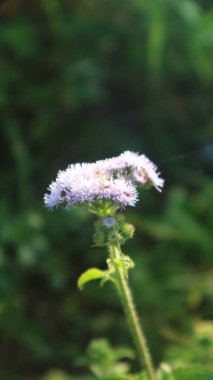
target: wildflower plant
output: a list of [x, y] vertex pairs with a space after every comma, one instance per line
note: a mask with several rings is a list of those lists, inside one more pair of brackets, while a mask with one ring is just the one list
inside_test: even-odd
[[128, 283], [128, 273], [131, 268], [134, 268], [134, 263], [131, 258], [122, 252], [121, 247], [129, 239], [133, 237], [134, 233], [134, 226], [126, 222], [123, 212], [127, 206], [134, 207], [139, 200], [139, 189], [147, 189], [154, 186], [160, 192], [164, 184], [164, 180], [160, 177], [156, 167], [145, 155], [140, 155], [131, 151], [126, 151], [117, 157], [97, 161], [93, 163], [72, 164], [64, 171], [59, 171], [56, 179], [49, 187], [49, 191], [44, 197], [45, 206], [52, 209], [62, 206], [68, 209], [84, 204], [90, 212], [96, 215], [95, 230], [93, 238], [95, 246], [104, 247], [108, 250], [107, 266], [107, 270], [103, 270], [96, 268], [90, 268], [79, 277], [78, 286], [81, 290], [87, 282], [100, 278], [102, 286], [107, 281], [112, 281], [116, 288], [120, 297], [136, 347], [138, 354], [138, 358], [147, 371], [148, 378], [152, 380], [156, 379], [151, 357], [137, 314], [133, 301], [132, 295]]

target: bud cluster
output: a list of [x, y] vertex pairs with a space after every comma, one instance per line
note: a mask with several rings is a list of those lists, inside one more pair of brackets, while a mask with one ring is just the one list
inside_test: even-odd
[[102, 219], [100, 218], [95, 224], [95, 232], [93, 238], [94, 242], [96, 246], [106, 246], [109, 242], [113, 242], [118, 243], [121, 245], [125, 244], [125, 242], [129, 239], [133, 237], [135, 230], [134, 226], [130, 224], [125, 222], [125, 219], [123, 215], [119, 214], [113, 217], [111, 216], [106, 217]]

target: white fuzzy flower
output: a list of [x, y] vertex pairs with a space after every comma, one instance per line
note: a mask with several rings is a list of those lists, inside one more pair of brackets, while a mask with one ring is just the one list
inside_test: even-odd
[[118, 158], [119, 159], [123, 162], [125, 163], [125, 168], [137, 168], [141, 167], [141, 160], [140, 156], [136, 153], [130, 151], [126, 151], [122, 153]]
[[136, 182], [137, 182], [142, 185], [142, 186], [147, 184], [150, 185], [154, 186], [158, 191], [160, 191], [164, 184], [164, 180], [163, 179], [159, 177], [160, 173], [157, 173], [157, 168], [145, 155], [141, 155], [140, 157], [139, 155], [140, 161], [140, 166], [137, 167], [133, 172], [133, 176]]
[[120, 177], [120, 178], [114, 180], [113, 189], [113, 193], [112, 191], [114, 201], [115, 201], [123, 206], [134, 206], [136, 203], [138, 199], [138, 193], [134, 184], [129, 180], [128, 181], [124, 178]]
[[48, 187], [49, 193], [44, 196], [44, 202], [47, 207], [53, 208], [63, 203], [68, 207], [84, 203], [89, 203], [101, 199], [111, 200], [122, 207], [135, 205], [138, 199], [138, 193], [136, 187], [137, 183], [143, 187], [150, 185], [156, 187], [160, 192], [164, 182], [159, 176], [156, 166], [144, 155], [140, 155], [137, 153], [126, 151], [119, 156], [108, 159], [96, 161], [95, 163], [72, 164], [65, 170], [59, 171], [55, 182]]

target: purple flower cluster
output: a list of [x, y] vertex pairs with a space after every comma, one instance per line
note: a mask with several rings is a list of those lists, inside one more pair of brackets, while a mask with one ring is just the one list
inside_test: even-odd
[[59, 171], [57, 176], [56, 181], [52, 182], [48, 189], [49, 193], [44, 195], [44, 201], [46, 206], [51, 209], [58, 206], [60, 204], [64, 204], [68, 207], [74, 206], [83, 203], [90, 203], [99, 200], [111, 200], [116, 204], [122, 207], [129, 206], [134, 206], [138, 199], [137, 185], [146, 186], [153, 186], [160, 191], [164, 184], [164, 180], [160, 178], [155, 165], [144, 155], [140, 155], [133, 152], [127, 151], [116, 157], [97, 161], [93, 163], [72, 164], [65, 171]]

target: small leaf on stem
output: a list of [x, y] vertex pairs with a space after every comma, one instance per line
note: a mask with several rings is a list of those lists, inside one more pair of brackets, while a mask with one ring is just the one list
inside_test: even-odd
[[77, 284], [79, 289], [82, 290], [83, 290], [84, 285], [88, 282], [95, 280], [95, 279], [104, 278], [105, 274], [105, 272], [97, 268], [91, 268], [82, 273], [78, 280], [78, 282]]

